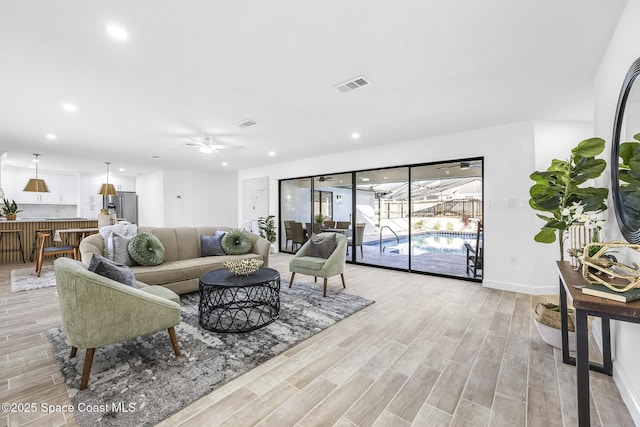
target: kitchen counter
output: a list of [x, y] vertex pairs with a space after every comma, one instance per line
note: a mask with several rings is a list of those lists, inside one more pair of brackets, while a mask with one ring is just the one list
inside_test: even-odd
[[[28, 263], [31, 259], [36, 260], [32, 256], [32, 249], [37, 247], [36, 234], [36, 230], [47, 230], [51, 232], [51, 238], [47, 241], [47, 245], [60, 245], [61, 243], [52, 241], [55, 230], [86, 228], [97, 228], [97, 220], [92, 220], [77, 218], [19, 218], [14, 221], [8, 221], [4, 219], [0, 222], [0, 230], [5, 230], [16, 229], [21, 231], [21, 238], [24, 256]], [[16, 235], [9, 235], [5, 236], [0, 243], [0, 263], [11, 263], [15, 262], [22, 263], [22, 258], [20, 252], [7, 252], [7, 250], [19, 248], [19, 243]], [[71, 242], [76, 245], [79, 242]]]

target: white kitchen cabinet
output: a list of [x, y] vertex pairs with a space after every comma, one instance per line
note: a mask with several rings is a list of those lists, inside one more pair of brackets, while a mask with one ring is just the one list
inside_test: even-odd
[[39, 173], [38, 177], [46, 182], [50, 192], [46, 193], [25, 192], [23, 190], [30, 178], [35, 178], [35, 171], [30, 169], [9, 169], [3, 171], [2, 183], [6, 198], [10, 200], [13, 199], [18, 203], [31, 204], [60, 204], [59, 199], [62, 189], [62, 179], [61, 175], [49, 173]]
[[135, 192], [135, 177], [131, 176], [111, 176], [110, 179], [110, 183], [114, 184], [116, 191]]
[[92, 219], [97, 218], [103, 203], [103, 196], [97, 194], [102, 183], [102, 176], [98, 175], [80, 175], [78, 181], [79, 185], [78, 194], [78, 216], [83, 218]]

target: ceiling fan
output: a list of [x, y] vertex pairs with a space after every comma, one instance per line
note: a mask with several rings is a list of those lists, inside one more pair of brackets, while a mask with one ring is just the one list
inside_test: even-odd
[[242, 149], [242, 146], [234, 145], [223, 143], [215, 139], [214, 135], [206, 134], [202, 134], [196, 137], [187, 136], [188, 141], [179, 146], [190, 148], [198, 148], [201, 153], [209, 154], [215, 152], [219, 150], [234, 149]]
[[471, 160], [469, 161], [461, 161], [458, 163], [453, 163], [438, 167], [438, 169], [447, 169], [458, 168], [461, 170], [467, 170], [473, 167], [474, 168], [482, 167], [482, 161], [478, 160]]

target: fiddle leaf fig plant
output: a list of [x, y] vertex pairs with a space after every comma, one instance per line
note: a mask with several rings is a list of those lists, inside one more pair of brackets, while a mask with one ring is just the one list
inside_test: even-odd
[[620, 179], [619, 189], [623, 206], [623, 211], [631, 226], [635, 228], [640, 228], [640, 188], [640, 133], [633, 136], [635, 141], [620, 143], [619, 152], [619, 181]]
[[534, 238], [535, 242], [546, 243], [552, 243], [558, 240], [560, 248], [560, 259], [564, 261], [564, 245], [565, 233], [574, 222], [581, 220], [572, 214], [578, 205], [583, 213], [598, 213], [607, 209], [605, 202], [608, 195], [608, 189], [596, 187], [582, 187], [587, 181], [599, 177], [606, 167], [606, 160], [594, 158], [603, 152], [606, 142], [600, 138], [591, 138], [580, 142], [577, 146], [572, 149], [569, 158], [565, 160], [553, 159], [546, 171], [535, 171], [529, 176], [535, 183], [530, 189], [530, 197], [529, 204], [535, 210], [547, 213], [536, 215], [546, 222]]

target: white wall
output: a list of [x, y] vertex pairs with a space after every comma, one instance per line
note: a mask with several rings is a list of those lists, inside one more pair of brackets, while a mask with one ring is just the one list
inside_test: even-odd
[[163, 226], [168, 227], [210, 225], [238, 226], [238, 205], [237, 176], [236, 172], [224, 173], [215, 173], [178, 170], [166, 170], [138, 177], [136, 184], [138, 190], [139, 218], [140, 225], [147, 226]]
[[[604, 136], [610, 146], [613, 130], [613, 124], [618, 96], [625, 76], [629, 67], [640, 55], [640, 27], [638, 23], [640, 19], [640, 0], [629, 0], [595, 78], [595, 125], [596, 133]], [[640, 325], [631, 324], [622, 322], [614, 322], [613, 341], [614, 365], [614, 378], [626, 403], [630, 410], [636, 424], [640, 425], [640, 367], [637, 362], [640, 351]], [[618, 228], [613, 212], [610, 208], [605, 235], [607, 240], [624, 240]], [[604, 177], [603, 182], [610, 188], [610, 178], [608, 174]], [[611, 196], [608, 205], [613, 207]]]
[[158, 227], [164, 225], [164, 172], [160, 171], [136, 177], [136, 186], [138, 197], [138, 219], [139, 225], [146, 226], [154, 226]]
[[[480, 156], [484, 156], [485, 236], [485, 267], [483, 285], [485, 286], [536, 294], [557, 293], [557, 274], [555, 263], [559, 256], [557, 245], [544, 245], [533, 242], [533, 238], [543, 223], [528, 206], [528, 191], [532, 183], [528, 176], [537, 167], [546, 168], [550, 162], [552, 153], [540, 145], [551, 142], [558, 151], [558, 157], [564, 158], [569, 149], [591, 134], [585, 130], [591, 129], [583, 123], [525, 122], [439, 137], [361, 149], [349, 152], [239, 171], [238, 179], [266, 176], [270, 176], [270, 188], [277, 189], [278, 179], [342, 172], [369, 168], [384, 167]], [[278, 191], [270, 191], [269, 212], [278, 212]], [[553, 129], [560, 131], [563, 144], [558, 144]]]

